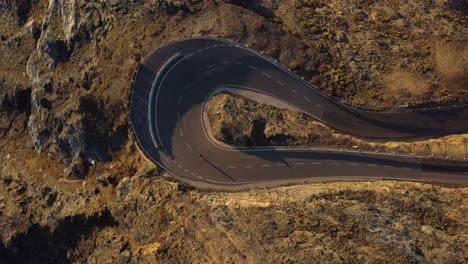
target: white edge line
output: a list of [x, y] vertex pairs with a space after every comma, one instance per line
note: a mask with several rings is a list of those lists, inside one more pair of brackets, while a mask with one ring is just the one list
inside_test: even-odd
[[186, 142], [187, 147], [192, 151], [193, 151], [192, 147], [187, 143]]

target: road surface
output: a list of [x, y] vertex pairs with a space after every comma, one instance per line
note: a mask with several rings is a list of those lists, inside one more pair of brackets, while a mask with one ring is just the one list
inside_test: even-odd
[[273, 59], [243, 45], [222, 39], [202, 37], [181, 39], [154, 51], [142, 60], [136, 71], [130, 100], [130, 121], [137, 140], [145, 155], [175, 177], [197, 187], [206, 189], [233, 190], [306, 182], [318, 182], [344, 180], [367, 180], [390, 179], [452, 184], [468, 184], [468, 160], [439, 157], [430, 157], [385, 153], [366, 152], [308, 147], [295, 148], [283, 147], [251, 148], [222, 144], [211, 137], [203, 111], [205, 104], [213, 94], [222, 89], [247, 90], [265, 95], [287, 104], [344, 133], [368, 139], [390, 139], [394, 140], [424, 138], [466, 132], [468, 128], [468, 105], [442, 108], [411, 110], [395, 112], [379, 112], [362, 110], [344, 104], [335, 98], [325, 94], [279, 64]]

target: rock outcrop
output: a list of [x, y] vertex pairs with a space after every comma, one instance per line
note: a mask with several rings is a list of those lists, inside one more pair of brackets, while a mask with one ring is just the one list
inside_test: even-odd
[[[70, 77], [66, 80], [60, 79], [56, 69], [58, 65], [68, 62], [74, 55], [75, 47], [79, 47], [97, 36], [96, 31], [104, 25], [100, 13], [94, 4], [81, 3], [81, 8], [77, 0], [69, 1], [54, 0], [49, 2], [41, 25], [42, 29], [37, 40], [36, 46], [27, 63], [27, 73], [30, 78], [32, 87], [32, 109], [28, 124], [28, 129], [37, 153], [48, 152], [50, 156], [58, 158], [71, 167], [65, 174], [69, 176], [85, 177], [89, 164], [99, 161], [110, 161], [110, 156], [108, 152], [109, 144], [107, 127], [111, 121], [105, 114], [106, 110], [101, 102], [99, 106], [92, 98], [79, 92], [80, 87], [88, 90], [95, 74], [93, 65], [89, 70], [83, 71], [81, 77], [77, 78]], [[78, 103], [72, 98], [58, 98], [60, 93], [78, 94]], [[58, 112], [54, 106], [58, 103], [67, 105]], [[105, 125], [97, 125], [100, 121]]]

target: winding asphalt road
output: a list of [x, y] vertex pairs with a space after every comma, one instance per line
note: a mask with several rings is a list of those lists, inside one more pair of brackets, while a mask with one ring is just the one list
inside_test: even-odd
[[206, 101], [221, 88], [248, 90], [272, 97], [279, 101], [285, 102], [334, 128], [349, 134], [369, 139], [412, 139], [439, 136], [468, 131], [468, 105], [431, 109], [424, 109], [395, 112], [372, 112], [351, 107], [325, 94], [268, 57], [240, 44], [221, 39], [204, 37], [180, 39], [154, 51], [142, 60], [136, 71], [130, 101], [130, 121], [140, 147], [146, 156], [162, 167], [173, 176], [200, 188], [230, 190], [304, 182], [322, 182], [326, 181], [390, 179], [452, 184], [468, 184], [468, 160], [381, 153], [328, 149], [310, 147], [294, 148], [284, 147], [250, 148], [226, 145], [216, 141], [210, 135], [203, 112]]

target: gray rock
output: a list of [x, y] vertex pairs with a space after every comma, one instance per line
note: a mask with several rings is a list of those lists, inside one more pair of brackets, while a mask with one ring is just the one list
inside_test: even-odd
[[70, 165], [73, 161], [78, 159], [82, 156], [84, 156], [87, 146], [83, 132], [85, 129], [85, 125], [83, 119], [76, 119], [65, 124], [64, 128], [60, 134], [56, 139], [55, 142], [59, 152], [62, 160], [65, 164]]
[[31, 137], [36, 151], [40, 154], [45, 148], [45, 144], [50, 136], [51, 132], [50, 130], [54, 123], [53, 120], [53, 115], [49, 106], [44, 100], [46, 95], [45, 88], [48, 84], [47, 83], [42, 85], [38, 84], [34, 85], [32, 90], [31, 97], [31, 113], [27, 124], [29, 133]]
[[116, 188], [118, 198], [120, 199], [118, 200], [123, 200], [131, 191], [133, 188], [133, 183], [129, 177], [124, 177], [119, 183]]
[[[65, 122], [60, 133], [56, 138], [54, 142], [60, 155], [62, 160], [65, 164], [69, 164], [77, 159], [81, 159], [89, 161], [93, 160], [95, 161], [102, 162], [109, 161], [111, 158], [108, 152], [110, 140], [108, 134], [108, 129], [106, 125], [106, 116], [91, 96], [84, 96], [79, 99], [79, 103], [77, 109], [72, 110], [75, 114], [77, 116]], [[103, 120], [99, 122], [95, 122], [95, 120]]]
[[[101, 15], [102, 10], [94, 3], [80, 2], [76, 0], [65, 1], [57, 0], [50, 0], [41, 23], [31, 22], [25, 27], [37, 40], [37, 44], [30, 57], [26, 66], [26, 71], [32, 85], [30, 100], [30, 113], [27, 125], [28, 131], [35, 149], [38, 153], [43, 152], [48, 152], [49, 157], [59, 159], [69, 167], [65, 172], [65, 177], [85, 177], [90, 165], [90, 161], [107, 161], [111, 159], [108, 152], [110, 148], [110, 123], [102, 106], [103, 102], [96, 102], [92, 95], [80, 97], [77, 104], [76, 98], [63, 103], [66, 106], [57, 111], [53, 111], [54, 101], [62, 97], [58, 94], [65, 90], [64, 86], [77, 86], [86, 89], [90, 88], [96, 74], [93, 65], [87, 68], [82, 76], [71, 76], [68, 83], [53, 83], [47, 73], [59, 63], [69, 61], [75, 48], [79, 46], [83, 41], [94, 38], [98, 31], [103, 29], [106, 21]], [[112, 140], [117, 149], [122, 144], [124, 135], [117, 134]], [[61, 19], [55, 19], [58, 13]], [[121, 1], [126, 5], [128, 1]]]

